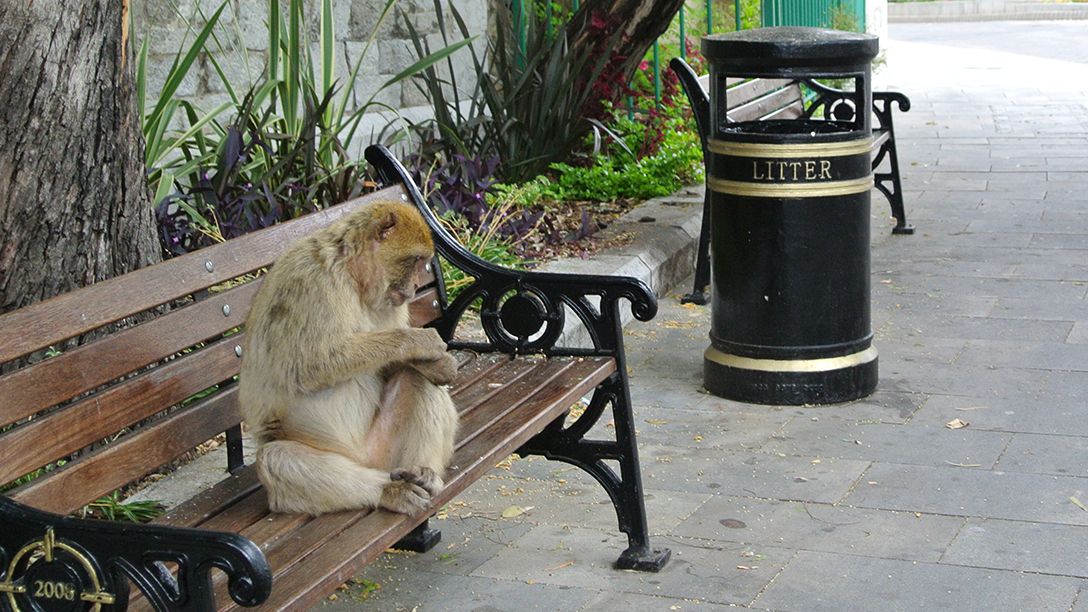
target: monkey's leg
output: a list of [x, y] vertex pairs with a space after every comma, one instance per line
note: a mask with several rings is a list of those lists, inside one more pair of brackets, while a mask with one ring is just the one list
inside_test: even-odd
[[[458, 421], [456, 410], [446, 390], [429, 382], [427, 377], [414, 368], [406, 368], [392, 375], [384, 388], [378, 419], [371, 431], [394, 431], [399, 433], [399, 439], [389, 446], [390, 455], [384, 459], [394, 468], [390, 477], [422, 485], [433, 495], [438, 493], [444, 485], [442, 477], [452, 456]], [[395, 544], [394, 548], [421, 553], [432, 549], [441, 539], [441, 533], [429, 526], [429, 521], [424, 521]], [[380, 423], [384, 419], [389, 423]]]
[[423, 487], [408, 481], [393, 481], [387, 472], [365, 467], [338, 453], [320, 450], [293, 440], [279, 440], [266, 443], [258, 450], [256, 465], [259, 476], [267, 491], [270, 509], [276, 512], [294, 512], [315, 515], [342, 510], [381, 507], [394, 511], [409, 514], [425, 508], [429, 503], [430, 494]]
[[393, 419], [393, 424], [374, 428], [397, 432], [399, 439], [392, 441], [388, 460], [393, 479], [417, 482], [434, 496], [444, 485], [442, 478], [453, 453], [458, 420], [456, 409], [447, 391], [429, 382], [423, 375], [413, 368], [405, 368], [392, 375], [384, 388], [378, 420]]

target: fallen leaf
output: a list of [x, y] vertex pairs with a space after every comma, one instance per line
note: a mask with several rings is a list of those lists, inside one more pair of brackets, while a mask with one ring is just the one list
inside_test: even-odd
[[501, 516], [507, 519], [516, 517], [532, 509], [532, 506], [524, 508], [516, 505], [508, 507], [502, 511]]
[[697, 434], [693, 436], [693, 441], [699, 442], [703, 441], [703, 436]]
[[957, 418], [945, 424], [945, 427], [951, 429], [958, 429], [966, 427], [971, 423], [958, 418]]
[[1087, 506], [1077, 498], [1072, 496], [1068, 499], [1072, 502], [1082, 510], [1088, 512], [1088, 506]]
[[812, 459], [810, 463], [814, 465], [822, 463], [820, 459]]

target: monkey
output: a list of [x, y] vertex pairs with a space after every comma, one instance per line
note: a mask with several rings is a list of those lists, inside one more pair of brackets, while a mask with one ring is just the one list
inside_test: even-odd
[[291, 245], [268, 272], [254, 298], [246, 320], [239, 386], [239, 403], [245, 423], [257, 445], [255, 467], [273, 512], [319, 514], [351, 509], [380, 508], [410, 515], [424, 509], [444, 485], [443, 476], [453, 453], [458, 417], [447, 388], [458, 368], [437, 330], [409, 326], [408, 306], [434, 253], [431, 233], [419, 212], [408, 203], [380, 201], [366, 205]]

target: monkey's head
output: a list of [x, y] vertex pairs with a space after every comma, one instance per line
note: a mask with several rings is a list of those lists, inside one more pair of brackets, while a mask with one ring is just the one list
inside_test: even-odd
[[358, 288], [361, 299], [372, 308], [397, 307], [411, 299], [427, 273], [426, 267], [435, 253], [431, 232], [419, 212], [410, 204], [392, 201], [378, 201], [345, 218], [346, 228], [339, 240], [339, 254], [343, 257], [346, 268]]

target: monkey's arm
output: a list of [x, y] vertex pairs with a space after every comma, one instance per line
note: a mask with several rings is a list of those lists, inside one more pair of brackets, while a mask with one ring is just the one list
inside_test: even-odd
[[377, 372], [388, 365], [400, 362], [424, 362], [441, 360], [447, 358], [446, 345], [436, 330], [429, 328], [404, 328], [400, 329], [355, 333], [338, 342], [331, 342], [316, 346], [301, 356], [298, 371], [298, 385], [304, 392], [312, 392], [331, 387], [364, 372]]

